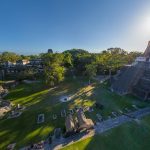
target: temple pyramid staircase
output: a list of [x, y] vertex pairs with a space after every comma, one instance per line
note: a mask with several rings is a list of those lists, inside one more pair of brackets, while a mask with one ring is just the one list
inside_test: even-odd
[[149, 40], [148, 45], [144, 53], [144, 57], [149, 58], [150, 58], [150, 42]]
[[122, 95], [129, 93], [132, 91], [132, 86], [136, 85], [136, 84], [141, 77], [144, 71], [144, 66], [143, 68], [144, 64], [142, 63], [140, 64], [138, 64], [134, 66], [131, 66], [126, 69], [122, 72], [121, 73], [112, 83], [111, 88], [112, 91], [114, 91], [119, 94]]
[[124, 69], [119, 73], [121, 74], [116, 75], [111, 81], [111, 90], [121, 95], [122, 95], [126, 94], [131, 93], [143, 99], [144, 100], [150, 100], [150, 42], [149, 40], [148, 45], [144, 53], [144, 57], [142, 58], [147, 58], [136, 62], [135, 63], [135, 64]]
[[144, 100], [150, 100], [150, 69], [145, 69], [145, 70], [142, 77], [141, 77], [135, 86], [133, 87], [132, 92], [132, 93], [140, 98], [142, 98]]

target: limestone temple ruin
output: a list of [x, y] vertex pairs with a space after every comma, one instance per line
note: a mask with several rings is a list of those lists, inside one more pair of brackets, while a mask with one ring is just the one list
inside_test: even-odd
[[65, 124], [66, 128], [66, 134], [69, 135], [74, 134], [72, 133], [78, 132], [85, 129], [86, 130], [93, 128], [94, 124], [92, 120], [91, 119], [87, 119], [82, 109], [79, 109], [77, 112], [77, 118], [73, 118], [73, 117], [70, 113], [66, 118]]
[[111, 85], [111, 91], [113, 91], [117, 93], [117, 94], [124, 95], [130, 93], [137, 96], [142, 99], [146, 100], [150, 100], [150, 42], [149, 40], [148, 45], [142, 57], [137, 57], [135, 61], [132, 65], [126, 66], [126, 67], [121, 69], [119, 73], [113, 77], [112, 76]]

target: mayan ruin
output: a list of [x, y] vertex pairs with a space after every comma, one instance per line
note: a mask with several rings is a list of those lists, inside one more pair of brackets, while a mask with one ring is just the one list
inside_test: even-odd
[[111, 86], [111, 90], [121, 95], [125, 95], [126, 94], [131, 93], [139, 97], [144, 99], [145, 100], [149, 100], [150, 98], [150, 42], [149, 40], [148, 45], [142, 57], [137, 57], [135, 61], [132, 65], [128, 66], [124, 69], [124, 67], [121, 71], [120, 69], [120, 73], [114, 76], [112, 80]]

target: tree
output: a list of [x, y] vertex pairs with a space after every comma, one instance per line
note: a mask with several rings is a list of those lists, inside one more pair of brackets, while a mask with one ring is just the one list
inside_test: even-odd
[[114, 73], [123, 66], [128, 63], [126, 57], [127, 59], [128, 54], [127, 51], [124, 50], [120, 48], [111, 48], [106, 51], [103, 51], [102, 53], [97, 56], [98, 72], [104, 72], [106, 71], [111, 77], [112, 72], [114, 72]]
[[71, 54], [73, 59], [75, 59], [79, 54], [83, 55], [81, 54], [88, 54], [89, 52], [85, 50], [81, 49], [70, 49], [72, 50], [67, 50], [62, 53], [70, 53]]
[[92, 63], [94, 64], [89, 64], [85, 66], [86, 70], [85, 72], [89, 79], [89, 85], [91, 80], [91, 79], [96, 76], [97, 68], [96, 64]]
[[137, 51], [128, 53], [128, 55], [126, 56], [126, 60], [130, 65], [136, 58], [137, 57], [142, 56], [142, 53], [140, 52], [135, 52]]
[[0, 58], [2, 63], [5, 62], [10, 61], [11, 62], [15, 62], [20, 59], [20, 56], [15, 53], [11, 52], [4, 52], [1, 54], [1, 58]]
[[76, 73], [79, 75], [84, 75], [85, 73], [86, 67], [85, 66], [94, 62], [95, 62], [95, 55], [89, 53], [86, 53], [82, 54], [78, 54], [76, 58], [74, 60], [74, 66], [73, 64], [75, 71], [76, 69]]
[[49, 64], [49, 66], [46, 66], [45, 69], [46, 83], [51, 86], [53, 86], [64, 80], [64, 76], [65, 68], [64, 67], [59, 65], [60, 64]]
[[31, 59], [36, 59], [40, 58], [40, 55], [28, 55], [30, 56], [26, 56]]
[[64, 55], [62, 54], [54, 53], [56, 54], [48, 53], [44, 55], [43, 54], [44, 66], [44, 70], [46, 82], [48, 85], [53, 86], [59, 83], [64, 80], [65, 71], [65, 67], [63, 65]]
[[30, 60], [30, 56], [22, 55], [20, 55], [20, 59], [23, 59]]
[[64, 53], [64, 61], [63, 59], [64, 63], [64, 66], [68, 68], [72, 67], [73, 66], [73, 62], [71, 61], [73, 61], [72, 56], [70, 53]]
[[26, 70], [19, 72], [19, 74], [17, 76], [17, 80], [21, 80], [19, 81], [27, 79], [32, 80], [36, 78], [36, 72], [32, 69], [26, 69]]

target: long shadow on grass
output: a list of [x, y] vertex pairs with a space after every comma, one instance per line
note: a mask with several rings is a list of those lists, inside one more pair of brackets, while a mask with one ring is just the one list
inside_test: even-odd
[[6, 99], [15, 100], [23, 97], [28, 96], [35, 93], [40, 92], [40, 91], [45, 89], [47, 88], [44, 84], [40, 82], [41, 83], [39, 83], [28, 84], [22, 83], [15, 88], [10, 90], [10, 93], [4, 98]]

